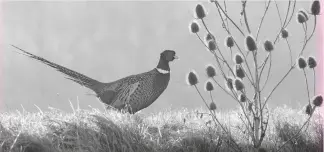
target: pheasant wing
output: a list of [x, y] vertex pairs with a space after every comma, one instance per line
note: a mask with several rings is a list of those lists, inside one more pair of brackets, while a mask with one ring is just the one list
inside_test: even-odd
[[138, 82], [130, 83], [132, 84], [123, 85], [118, 91], [111, 105], [112, 106], [118, 109], [122, 109], [130, 102], [131, 96], [139, 86], [140, 85], [140, 81], [136, 81]]

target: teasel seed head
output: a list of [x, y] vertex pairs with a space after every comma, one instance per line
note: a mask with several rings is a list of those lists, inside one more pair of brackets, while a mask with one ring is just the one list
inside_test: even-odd
[[245, 77], [245, 73], [243, 68], [241, 66], [237, 65], [235, 65], [235, 72], [236, 76], [242, 79]]
[[234, 87], [236, 91], [242, 91], [244, 89], [244, 85], [241, 79], [237, 78], [238, 79], [235, 79], [234, 83]]
[[234, 40], [232, 36], [227, 36], [225, 40], [225, 42], [226, 46], [230, 48], [234, 46]]
[[209, 80], [207, 80], [205, 84], [205, 91], [213, 91], [214, 89], [213, 83]]
[[272, 42], [268, 40], [267, 39], [264, 43], [264, 49], [268, 52], [269, 52], [273, 51], [274, 47]]
[[206, 73], [209, 78], [215, 77], [216, 75], [216, 68], [211, 64], [210, 64], [206, 66]]
[[298, 66], [300, 69], [304, 69], [307, 65], [306, 60], [305, 62], [304, 56], [303, 58], [302, 56], [298, 58]]
[[310, 115], [312, 110], [312, 107], [309, 103], [306, 107], [305, 112], [307, 115]]
[[319, 15], [320, 11], [320, 1], [318, 0], [314, 0], [311, 6], [311, 11], [312, 15]]
[[211, 40], [212, 41], [208, 41], [208, 47], [211, 52], [214, 52], [217, 48], [215, 41]]
[[316, 62], [315, 58], [310, 56], [309, 58], [308, 56], [307, 64], [308, 62], [308, 67], [312, 69], [316, 67], [317, 66], [317, 62]]
[[215, 40], [215, 38], [213, 34], [209, 33], [207, 33], [205, 37], [205, 42], [207, 43], [212, 40]]
[[304, 22], [308, 21], [308, 16], [305, 12], [304, 10], [299, 10], [299, 12], [297, 14], [297, 19], [298, 23], [306, 23]]
[[198, 82], [198, 77], [195, 71], [193, 70], [191, 70], [187, 75], [186, 81], [187, 79], [187, 84], [191, 86], [196, 85], [199, 81]]
[[243, 93], [239, 95], [239, 101], [242, 102], [246, 102], [247, 99], [245, 93], [244, 95]]
[[313, 98], [313, 104], [318, 107], [322, 105], [323, 101], [323, 97], [321, 95], [317, 95], [317, 96]]
[[190, 32], [193, 34], [198, 33], [200, 28], [200, 27], [197, 21], [195, 20], [193, 20], [189, 25]]
[[242, 64], [243, 63], [243, 59], [242, 55], [238, 54], [236, 54], [234, 60], [236, 64]]
[[217, 108], [215, 103], [213, 102], [211, 102], [209, 106], [209, 108], [211, 111], [215, 111]]
[[250, 102], [248, 105], [248, 109], [251, 113], [253, 110], [253, 103]]
[[285, 39], [288, 38], [289, 34], [287, 30], [288, 29], [283, 29], [281, 32], [281, 37]]
[[227, 80], [225, 80], [226, 87], [229, 91], [233, 89], [234, 88], [233, 85], [233, 78], [229, 77], [228, 76]]
[[206, 12], [204, 6], [201, 4], [197, 4], [195, 9], [196, 15], [197, 18], [202, 19], [205, 17], [206, 17]]
[[248, 51], [254, 51], [258, 48], [257, 47], [256, 43], [254, 39], [251, 35], [248, 35], [245, 39], [246, 47]]

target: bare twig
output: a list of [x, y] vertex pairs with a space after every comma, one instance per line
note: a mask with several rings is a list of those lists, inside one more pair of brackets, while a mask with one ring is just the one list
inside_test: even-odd
[[242, 2], [242, 10], [244, 18], [245, 23], [249, 34], [250, 32], [251, 34], [251, 32], [248, 22], [246, 13], [246, 9], [244, 8], [246, 8], [247, 0], [243, 1]]
[[282, 145], [275, 151], [279, 151], [281, 149], [289, 142], [293, 139], [294, 139], [300, 135], [300, 133], [302, 130], [310, 120], [313, 114], [316, 107], [313, 107], [311, 114], [306, 121], [295, 135], [294, 133], [294, 136], [293, 136]]
[[295, 67], [295, 65], [293, 65], [286, 73], [283, 77], [275, 86], [270, 92], [271, 93], [267, 96], [265, 101], [261, 109], [262, 111], [269, 100], [271, 96], [276, 89], [283, 81], [290, 73]]
[[[275, 41], [274, 39], [274, 43], [275, 45], [277, 41], [279, 37], [279, 36], [284, 28], [286, 28], [289, 24], [290, 23], [295, 11], [296, 1], [297, 0], [294, 0], [293, 10], [291, 14], [288, 22], [284, 22], [287, 23], [283, 25], [283, 26], [279, 31], [276, 36]], [[289, 12], [290, 11], [287, 11], [287, 15]]]
[[310, 100], [310, 96], [309, 92], [308, 81], [306, 73], [304, 69], [303, 68], [304, 79], [305, 78], [306, 88], [307, 90], [306, 89], [307, 92], [309, 105], [310, 103], [311, 105]]
[[[291, 67], [283, 77], [275, 86], [271, 91], [269, 95], [267, 97], [262, 107], [262, 110], [266, 104], [269, 100], [272, 94], [276, 89], [289, 74], [295, 67], [296, 65], [296, 61], [295, 64], [292, 66]], [[300, 52], [298, 57], [300, 57], [303, 52], [305, 49], [309, 41], [313, 35], [314, 32], [316, 27], [316, 17], [315, 15], [315, 19], [314, 23], [315, 22], [313, 31], [312, 33], [308, 38], [304, 44]]]
[[215, 3], [216, 7], [221, 9], [222, 13], [223, 12], [227, 19], [229, 19], [233, 25], [237, 28], [242, 35], [245, 36], [245, 35], [242, 31], [237, 25], [228, 15], [220, 5], [218, 1], [217, 0], [213, 3]]
[[292, 58], [292, 51], [290, 45], [290, 44], [287, 38], [285, 39], [286, 41], [286, 43], [289, 49], [290, 55], [290, 64], [292, 67], [292, 61], [293, 63]]
[[[222, 58], [223, 59], [225, 64], [226, 64], [228, 68], [234, 76], [235, 76], [235, 75], [232, 69], [229, 65], [225, 58], [224, 57], [219, 49], [219, 46], [218, 48], [217, 43], [216, 45], [217, 47], [217, 49]], [[205, 19], [201, 19], [202, 22], [206, 30], [209, 34], [211, 34], [204, 20]], [[215, 43], [217, 42], [216, 41], [214, 37], [212, 37], [215, 42]], [[216, 54], [216, 53], [217, 52], [213, 53]]]
[[221, 86], [216, 80], [215, 78], [212, 78], [215, 83], [227, 94], [233, 98], [235, 100], [237, 99], [227, 91], [226, 90], [226, 89]]
[[[209, 48], [204, 42], [198, 34], [196, 32], [196, 35], [203, 45], [209, 50], [211, 50]], [[223, 63], [225, 61], [217, 56], [215, 57], [219, 58]]]
[[[225, 133], [227, 133], [232, 141], [239, 150], [241, 152], [242, 152], [241, 148], [239, 146], [236, 142], [232, 137], [230, 134], [225, 128], [219, 121], [215, 115], [213, 114], [212, 113], [212, 117], [214, 121], [218, 123], [218, 124], [222, 129]], [[195, 88], [198, 93], [205, 104], [207, 108], [208, 107], [209, 107], [207, 103], [201, 94], [199, 90], [195, 84], [194, 86]], [[211, 108], [208, 108], [211, 113], [213, 112], [209, 109]], [[232, 148], [234, 149], [233, 146]]]
[[278, 5], [276, 0], [274, 0], [276, 7], [278, 16], [280, 21], [280, 25], [283, 26], [282, 20], [279, 9]]
[[[251, 74], [251, 80], [253, 81], [250, 81], [251, 85], [254, 86], [253, 80], [254, 82], [253, 78], [250, 68], [247, 61], [246, 57], [239, 46], [236, 42], [237, 41], [233, 38], [235, 44], [238, 49], [243, 56], [245, 61], [245, 63], [249, 72], [250, 76]], [[216, 6], [216, 7], [223, 23], [223, 25], [224, 23], [225, 25], [224, 20], [221, 14], [220, 9], [219, 7], [221, 6], [217, 5]], [[225, 29], [229, 35], [231, 35], [231, 31], [230, 33], [229, 28], [225, 28]], [[232, 58], [232, 53], [231, 56]], [[232, 49], [231, 50], [232, 52]]]
[[[269, 66], [266, 79], [264, 84], [261, 90], [262, 91], [265, 87], [269, 79], [270, 73], [271, 73], [270, 70], [271, 72], [272, 62], [272, 56], [270, 52], [269, 55], [270, 57]], [[262, 73], [264, 68], [262, 68], [262, 71], [260, 73], [260, 78], [259, 83], [261, 81]]]
[[258, 27], [256, 37], [256, 41], [257, 41], [259, 34], [260, 31], [264, 20], [266, 14], [270, 5], [271, 1], [272, 0], [269, 0], [264, 12], [263, 17], [262, 15], [261, 21]]
[[314, 97], [316, 93], [316, 75], [315, 68], [313, 68], [313, 76], [314, 82], [313, 80], [314, 83], [312, 84], [314, 85], [313, 88], [314, 86], [313, 90], [314, 88], [313, 93]]

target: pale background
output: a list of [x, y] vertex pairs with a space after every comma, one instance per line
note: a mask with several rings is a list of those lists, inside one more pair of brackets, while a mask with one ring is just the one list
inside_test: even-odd
[[[21, 105], [28, 111], [37, 111], [35, 104], [45, 111], [50, 106], [67, 111], [71, 111], [68, 100], [75, 104], [78, 96], [80, 107], [86, 109], [90, 106], [103, 109], [95, 97], [85, 95], [89, 90], [69, 80], [65, 79], [63, 75], [49, 67], [14, 52], [14, 49], [8, 45], [13, 44], [37, 55], [103, 82], [109, 82], [130, 75], [148, 71], [156, 66], [159, 58], [159, 53], [165, 49], [173, 49], [181, 59], [171, 63], [171, 80], [167, 89], [151, 106], [142, 111], [146, 113], [155, 112], [170, 108], [198, 108], [204, 105], [194, 89], [185, 84], [185, 75], [191, 69], [195, 69], [199, 75], [200, 81], [199, 87], [205, 98], [209, 99], [207, 93], [203, 91], [203, 84], [207, 79], [204, 73], [204, 66], [209, 63], [216, 63], [211, 55], [198, 40], [196, 36], [189, 33], [188, 26], [193, 17], [193, 10], [197, 2], [188, 1], [168, 2], [120, 2], [113, 1], [109, 2], [6, 2], [2, 4], [3, 45], [2, 54], [2, 76], [3, 82], [1, 106], [2, 111], [21, 109]], [[302, 72], [294, 70], [277, 90], [269, 103], [272, 107], [286, 104], [293, 107], [306, 106], [307, 100], [305, 84]], [[271, 77], [266, 93], [270, 90], [288, 68], [288, 49], [284, 41], [280, 41], [273, 53], [274, 60]], [[214, 5], [204, 1], [208, 13], [207, 23], [222, 46], [222, 52], [230, 52], [222, 45], [226, 34], [221, 27], [221, 22]], [[263, 41], [267, 38], [274, 41], [275, 35], [281, 25], [273, 2], [264, 23], [259, 40]], [[251, 30], [255, 34], [263, 12], [265, 1], [255, 1], [248, 3], [247, 9]], [[292, 22], [288, 27], [292, 49], [294, 53], [294, 60], [302, 45], [302, 30], [301, 25], [296, 23], [295, 14]], [[238, 104], [217, 88], [214, 96], [217, 105], [222, 111], [234, 108]], [[228, 9], [232, 18], [239, 24], [240, 18], [239, 14], [241, 9], [240, 1], [227, 3]], [[316, 56], [316, 34], [305, 49], [305, 57], [311, 55]], [[296, 7], [296, 12], [302, 7], [309, 10], [310, 2], [306, 1], [299, 1]], [[286, 10], [287, 1], [278, 2], [282, 18]], [[230, 26], [242, 47], [243, 37], [237, 34], [237, 30]], [[310, 71], [308, 69], [311, 94], [313, 94], [313, 83]], [[204, 37], [205, 31], [201, 29], [200, 35]], [[309, 22], [309, 27], [313, 26], [312, 18]], [[244, 24], [242, 19], [242, 29], [246, 32]], [[264, 59], [264, 54], [259, 56]], [[265, 52], [261, 48], [259, 52]]]

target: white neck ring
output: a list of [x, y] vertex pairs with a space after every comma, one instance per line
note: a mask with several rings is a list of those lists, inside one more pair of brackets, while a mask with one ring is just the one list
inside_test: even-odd
[[156, 68], [158, 72], [162, 74], [167, 74], [171, 72], [169, 71], [158, 68]]

